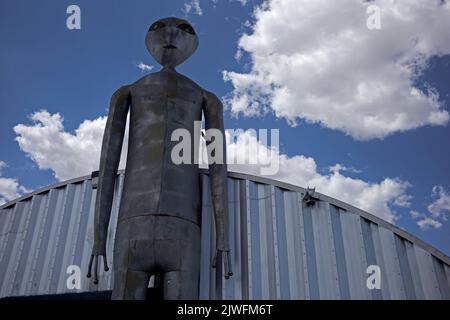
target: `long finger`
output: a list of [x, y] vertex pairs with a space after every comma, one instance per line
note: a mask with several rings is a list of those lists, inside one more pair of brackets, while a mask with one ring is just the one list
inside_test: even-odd
[[106, 272], [109, 271], [109, 267], [108, 266], [106, 254], [103, 256], [104, 267], [104, 271]]
[[212, 264], [212, 268], [216, 268], [217, 258], [217, 251], [218, 253], [217, 249], [213, 258]]
[[228, 276], [232, 276], [233, 274], [231, 260], [231, 256], [229, 251], [227, 251], [226, 255], [227, 253], [228, 269]]
[[92, 262], [93, 264], [94, 255], [91, 255], [88, 267], [88, 272], [86, 276], [88, 277], [86, 278], [90, 278], [91, 276]]
[[96, 255], [94, 259], [94, 284], [98, 284], [98, 256]]
[[[228, 257], [222, 257], [223, 259], [224, 267], [224, 271], [225, 279], [228, 279], [229, 277], [229, 262], [227, 258]], [[224, 252], [224, 254], [227, 254], [227, 252]]]

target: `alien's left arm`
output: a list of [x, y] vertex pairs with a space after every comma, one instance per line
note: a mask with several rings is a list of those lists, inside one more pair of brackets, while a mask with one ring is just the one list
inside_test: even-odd
[[[224, 274], [226, 279], [232, 274], [229, 243], [228, 226], [228, 215], [227, 176], [226, 153], [226, 142], [223, 117], [223, 107], [221, 101], [212, 93], [204, 91], [203, 104], [203, 109], [205, 121], [206, 136], [208, 155], [211, 155], [211, 135], [207, 133], [209, 129], [215, 129], [217, 133], [220, 133], [222, 137], [222, 145], [214, 143], [215, 147], [221, 150], [215, 150], [215, 163], [208, 159], [210, 176], [210, 183], [212, 202], [214, 213], [216, 232], [216, 251], [213, 263], [214, 268], [219, 255], [220, 257], [219, 261], [223, 261], [224, 265]], [[221, 153], [222, 157], [219, 156]]]

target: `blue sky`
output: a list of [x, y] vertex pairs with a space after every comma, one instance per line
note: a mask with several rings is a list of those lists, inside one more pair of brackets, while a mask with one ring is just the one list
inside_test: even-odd
[[[33, 133], [25, 130], [39, 124], [29, 119], [30, 115], [44, 109], [51, 115], [58, 113], [64, 118], [63, 129], [58, 129], [59, 138], [75, 134], [81, 123], [105, 116], [111, 94], [121, 85], [131, 83], [146, 74], [135, 65], [141, 62], [158, 70], [158, 66], [145, 48], [144, 38], [149, 25], [157, 19], [168, 16], [186, 17], [194, 26], [200, 38], [199, 50], [177, 70], [187, 75], [202, 86], [228, 101], [224, 124], [228, 128], [280, 128], [280, 152], [291, 159], [301, 155], [313, 160], [316, 165], [314, 181], [339, 182], [337, 190], [324, 188], [337, 197], [346, 192], [347, 180], [364, 182], [367, 192], [387, 192], [392, 189], [375, 190], [386, 180], [400, 182], [405, 189], [392, 188], [397, 194], [394, 198], [384, 195], [374, 195], [384, 201], [396, 224], [450, 255], [450, 223], [446, 220], [449, 210], [447, 197], [450, 191], [450, 150], [449, 145], [450, 127], [447, 120], [437, 124], [419, 120], [417, 125], [410, 128], [406, 124], [384, 132], [358, 125], [358, 117], [346, 117], [349, 123], [356, 123], [351, 128], [332, 119], [339, 118], [339, 111], [334, 115], [315, 114], [288, 103], [278, 100], [279, 107], [272, 107], [273, 100], [257, 115], [239, 111], [230, 99], [241, 94], [232, 81], [224, 81], [223, 70], [246, 75], [272, 70], [251, 55], [266, 52], [251, 41], [262, 41], [261, 35], [257, 36], [256, 25], [263, 31], [270, 20], [262, 14], [254, 15], [254, 9], [263, 2], [259, 1], [200, 0], [201, 15], [193, 9], [187, 13], [184, 6], [191, 1], [48, 1], [1, 0], [0, 5], [0, 36], [3, 42], [0, 51], [0, 93], [2, 115], [0, 119], [0, 159], [3, 163], [0, 178], [16, 184], [18, 194], [25, 189], [31, 190], [57, 181], [51, 162], [40, 162], [36, 158], [37, 151], [29, 147], [21, 147], [15, 138], [20, 135], [28, 140]], [[436, 100], [442, 114], [450, 108], [450, 59], [448, 47], [435, 49], [424, 49], [425, 60], [421, 67], [422, 73], [410, 81], [425, 92], [430, 86], [439, 96]], [[81, 9], [81, 30], [67, 30], [66, 25], [66, 8], [71, 4], [77, 4]], [[273, 29], [287, 27], [287, 34], [292, 33], [293, 46], [285, 50], [297, 50], [295, 42], [306, 40], [305, 35], [296, 35], [295, 23], [287, 17], [277, 19]], [[440, 222], [440, 228], [429, 227], [424, 230], [416, 223], [426, 216]], [[236, 59], [238, 44], [244, 33], [256, 35], [241, 46], [242, 58]], [[328, 168], [337, 164], [353, 169], [339, 171], [335, 181]], [[371, 77], [358, 67], [360, 59], [355, 57], [355, 69], [345, 69], [365, 77]], [[403, 103], [401, 99], [379, 108], [390, 112]], [[322, 21], [338, 26], [344, 17], [333, 16], [333, 20]], [[312, 30], [324, 31], [325, 42], [330, 36], [321, 24]], [[395, 205], [395, 200], [405, 195], [407, 204]], [[288, 113], [296, 118], [296, 127], [286, 120]], [[349, 197], [368, 197], [352, 189]], [[25, 128], [19, 135], [13, 128], [21, 123]], [[274, 50], [284, 47], [280, 36]], [[427, 44], [427, 33], [416, 36]], [[422, 112], [429, 106], [419, 105], [415, 110]], [[377, 77], [389, 79], [381, 70]], [[296, 94], [304, 88], [313, 88], [307, 82]], [[324, 95], [333, 96], [324, 87]], [[347, 104], [359, 108], [353, 100]], [[381, 51], [373, 56], [382, 56], [386, 51]], [[336, 95], [340, 99], [351, 99], [346, 96]], [[321, 38], [312, 33], [311, 38]], [[299, 66], [298, 75], [304, 71]], [[275, 81], [268, 74], [268, 81]], [[376, 63], [385, 63], [379, 58]], [[266, 35], [270, 38], [270, 29]]]

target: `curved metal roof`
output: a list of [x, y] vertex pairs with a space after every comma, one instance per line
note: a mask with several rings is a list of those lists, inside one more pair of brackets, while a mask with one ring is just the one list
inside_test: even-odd
[[[315, 196], [320, 200], [324, 201], [346, 210], [357, 214], [370, 221], [386, 228], [413, 243], [420, 246], [446, 263], [450, 265], [450, 257], [419, 238], [400, 228], [387, 221], [380, 218], [368, 212], [344, 202], [318, 192], [315, 192]], [[275, 186], [288, 190], [299, 192], [304, 194], [306, 192], [306, 188], [273, 179], [268, 178], [244, 173], [228, 171], [228, 176], [232, 178], [247, 180]], [[37, 194], [45, 193], [52, 189], [59, 188], [72, 183], [78, 183], [87, 179], [91, 179], [91, 175], [87, 175], [60, 182], [41, 188], [10, 201], [0, 206], [0, 209], [7, 208], [14, 205], [17, 202], [25, 200]], [[209, 174], [208, 169], [201, 169], [201, 172], [205, 174]], [[126, 173], [124, 169], [118, 171], [118, 175]]]
[[[208, 170], [201, 170], [202, 194], [202, 223], [201, 246], [200, 299], [443, 299], [450, 299], [450, 259], [443, 253], [403, 230], [371, 214], [340, 201], [316, 192], [313, 196], [318, 199], [313, 205], [307, 205], [303, 198], [307, 190], [298, 186], [270, 179], [234, 172], [228, 173], [230, 243], [234, 275], [227, 282], [222, 278], [220, 268], [212, 270], [210, 265], [214, 251], [215, 231], [209, 193]], [[0, 297], [50, 294], [73, 293], [67, 286], [67, 267], [75, 265], [85, 274], [93, 243], [93, 222], [96, 191], [92, 189], [95, 183], [90, 176], [83, 176], [40, 189], [0, 206]], [[120, 171], [117, 177], [108, 235], [108, 254], [113, 265], [113, 244], [125, 171]], [[112, 272], [100, 272], [100, 282], [96, 287], [83, 276], [80, 292], [110, 290], [113, 282]], [[368, 266], [378, 265], [382, 273], [380, 290], [370, 290], [366, 285]]]

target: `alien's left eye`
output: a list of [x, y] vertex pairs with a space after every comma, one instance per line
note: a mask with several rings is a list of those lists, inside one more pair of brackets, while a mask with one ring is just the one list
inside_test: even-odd
[[150, 26], [149, 31], [154, 31], [161, 28], [165, 27], [165, 24], [163, 23], [164, 22], [158, 21], [151, 25], [151, 28]]
[[195, 35], [195, 31], [194, 30], [189, 24], [183, 23], [181, 25], [180, 23], [177, 27], [182, 30], [193, 35]]

